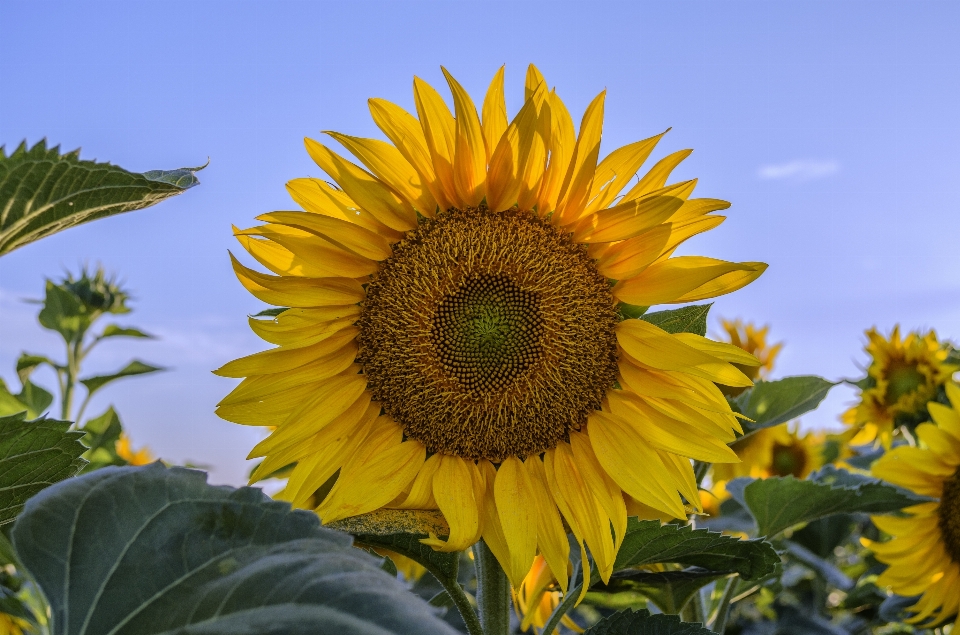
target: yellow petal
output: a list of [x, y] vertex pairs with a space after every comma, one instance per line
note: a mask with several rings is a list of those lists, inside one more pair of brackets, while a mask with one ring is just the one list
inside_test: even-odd
[[401, 509], [436, 509], [437, 505], [433, 495], [433, 480], [442, 455], [434, 454], [428, 458], [420, 469], [411, 485], [407, 494], [400, 502], [390, 506]]
[[393, 499], [414, 479], [426, 456], [425, 446], [415, 440], [403, 441], [403, 430], [390, 417], [384, 416], [377, 420], [368, 436], [344, 465], [333, 489], [317, 511], [325, 524], [344, 518], [370, 512], [387, 504]]
[[510, 555], [504, 531], [501, 525], [495, 498], [495, 490], [496, 470], [491, 462], [485, 459], [479, 459], [477, 473], [483, 486], [483, 492], [481, 504], [481, 516], [482, 538], [503, 568], [508, 568], [510, 561]]
[[662, 159], [633, 187], [624, 195], [623, 200], [627, 201], [640, 198], [664, 186], [671, 173], [676, 166], [692, 153], [690, 149], [676, 152]]
[[477, 469], [473, 462], [455, 456], [443, 455], [438, 466], [433, 481], [433, 489], [434, 497], [450, 528], [450, 535], [445, 542], [438, 539], [425, 539], [420, 541], [440, 551], [461, 551], [472, 545], [480, 531], [478, 502], [475, 497], [473, 472]]
[[760, 277], [766, 270], [769, 265], [759, 262], [744, 262], [738, 263], [748, 269], [729, 272], [722, 275], [677, 298], [674, 303], [685, 303], [714, 298], [740, 289]]
[[599, 211], [586, 217], [574, 226], [574, 240], [578, 242], [593, 243], [606, 243], [630, 239], [668, 220], [682, 205], [692, 192], [696, 184], [694, 179], [662, 189], [643, 198], [624, 202], [610, 208]]
[[[382, 99], [369, 99], [368, 104], [372, 117], [377, 125], [391, 141], [402, 155], [420, 176], [420, 181], [426, 186], [441, 209], [446, 211], [450, 206], [450, 202], [444, 195], [442, 187], [437, 180], [430, 153], [427, 147], [422, 128], [415, 117], [397, 105]], [[432, 217], [432, 212], [427, 216]]]
[[411, 205], [388, 186], [373, 176], [316, 141], [308, 138], [305, 143], [308, 152], [321, 169], [329, 175], [359, 207], [370, 212], [379, 222], [397, 231], [407, 231], [417, 226], [416, 214]]
[[674, 489], [665, 486], [669, 473], [658, 454], [641, 435], [620, 419], [604, 412], [595, 412], [590, 415], [587, 433], [599, 462], [622, 490], [642, 503], [678, 518], [685, 517], [685, 511]]
[[541, 111], [541, 117], [546, 119], [550, 131], [546, 136], [549, 161], [543, 177], [537, 204], [538, 212], [542, 215], [555, 210], [564, 178], [568, 170], [576, 139], [573, 122], [566, 108], [555, 92], [551, 91], [547, 97]]
[[546, 84], [544, 77], [534, 64], [530, 63], [528, 66], [525, 77], [524, 101], [528, 100], [536, 91], [541, 84]]
[[335, 218], [317, 214], [300, 212], [273, 212], [258, 216], [256, 220], [297, 228], [324, 238], [336, 246], [368, 259], [378, 261], [387, 260], [392, 254], [391, 242], [386, 238], [362, 227]]
[[414, 82], [414, 97], [426, 145], [429, 151], [434, 172], [447, 203], [462, 207], [463, 203], [458, 197], [455, 184], [453, 167], [456, 150], [456, 121], [441, 97], [431, 86], [416, 76]]
[[662, 251], [660, 258], [661, 260], [669, 257], [674, 253], [678, 246], [687, 240], [699, 234], [710, 230], [722, 224], [727, 218], [723, 216], [711, 216], [694, 220], [681, 222], [677, 220], [678, 214], [683, 211], [683, 206], [679, 211], [671, 217], [671, 231], [670, 236]]
[[482, 127], [474, 104], [468, 93], [463, 88], [449, 73], [445, 68], [441, 67], [454, 99], [456, 118], [456, 149], [454, 159], [454, 183], [461, 201], [467, 206], [476, 207], [486, 196], [486, 152]]
[[609, 581], [615, 556], [613, 539], [610, 529], [610, 521], [603, 509], [593, 495], [581, 474], [572, 450], [569, 444], [561, 441], [553, 451], [553, 474], [559, 495], [563, 498], [566, 504], [566, 509], [561, 508], [562, 513], [569, 513], [568, 522], [572, 528], [577, 527], [593, 556], [604, 582]]
[[587, 213], [606, 208], [617, 196], [633, 177], [667, 131], [659, 135], [621, 147], [603, 159], [597, 167], [590, 197], [590, 202], [586, 209]]
[[541, 87], [524, 104], [501, 138], [491, 157], [487, 180], [487, 202], [490, 209], [496, 211], [507, 209], [517, 202], [524, 185], [533, 175], [535, 171], [529, 164], [537, 158], [530, 155], [536, 152], [534, 142], [538, 134], [538, 114], [546, 93]]
[[[530, 568], [536, 554], [537, 542], [537, 504], [532, 483], [522, 461], [515, 457], [511, 456], [502, 461], [496, 475], [494, 490], [497, 510], [510, 556], [509, 564], [505, 568], [509, 579], [515, 587], [519, 587]], [[533, 457], [528, 460], [539, 461], [538, 457]]]
[[759, 366], [760, 362], [754, 355], [732, 344], [715, 341], [693, 333], [678, 333], [673, 336], [688, 345], [724, 361], [747, 366]]
[[287, 189], [292, 199], [308, 212], [334, 218], [363, 228], [394, 242], [401, 238], [402, 234], [379, 222], [368, 210], [362, 209], [346, 194], [325, 181], [313, 178], [299, 178], [287, 182]]
[[609, 517], [614, 529], [615, 540], [614, 551], [618, 551], [626, 533], [627, 515], [621, 489], [612, 478], [604, 470], [595, 455], [586, 433], [570, 431], [570, 444], [582, 476], [596, 499]]
[[538, 457], [530, 457], [524, 463], [533, 489], [537, 515], [537, 540], [539, 548], [555, 578], [559, 583], [565, 594], [568, 586], [567, 569], [569, 554], [569, 543], [556, 505], [549, 491], [543, 464]]
[[507, 128], [508, 122], [504, 93], [504, 66], [500, 66], [490, 84], [482, 106], [482, 124], [487, 160], [489, 162], [497, 145]]
[[349, 327], [312, 346], [294, 349], [278, 348], [260, 352], [234, 360], [213, 372], [218, 376], [238, 378], [284, 372], [292, 370], [333, 354], [342, 349], [355, 339], [360, 330], [355, 327]]
[[673, 216], [672, 221], [678, 224], [698, 219], [711, 212], [726, 209], [730, 207], [730, 203], [719, 199], [701, 198], [687, 200], [678, 212]]
[[673, 482], [689, 504], [693, 506], [697, 511], [702, 512], [698, 487], [695, 474], [690, 459], [669, 452], [657, 451], [664, 465], [671, 474]]
[[647, 230], [639, 235], [611, 246], [598, 260], [597, 264], [600, 272], [606, 277], [613, 280], [625, 280], [636, 276], [641, 273], [659, 257], [671, 236], [671, 223], [666, 223]]
[[351, 343], [341, 349], [308, 364], [292, 370], [264, 375], [256, 375], [245, 379], [216, 405], [233, 405], [246, 401], [258, 400], [270, 395], [298, 386], [319, 381], [343, 372], [353, 364], [358, 348], [355, 343]]
[[[952, 409], [945, 405], [935, 402], [930, 402], [927, 407], [932, 419], [937, 424], [940, 429], [949, 434], [956, 440], [960, 440], [960, 410]], [[949, 391], [952, 386], [948, 383], [947, 388], [949, 397]]]
[[395, 146], [379, 140], [354, 137], [330, 131], [324, 132], [338, 141], [363, 163], [371, 173], [403, 197], [414, 208], [426, 216], [431, 216], [435, 213], [437, 204], [431, 193], [422, 183], [420, 175]]
[[324, 278], [278, 277], [259, 273], [243, 266], [231, 253], [230, 257], [235, 273], [243, 286], [257, 298], [269, 304], [292, 307], [311, 307], [350, 304], [360, 302], [363, 298], [363, 290], [359, 283], [350, 278]]
[[[619, 282], [613, 289], [614, 296], [626, 303], [644, 306], [659, 304], [688, 302], [690, 294], [701, 295], [700, 291], [712, 283], [732, 273], [747, 273], [746, 277], [742, 276], [730, 285], [732, 288], [720, 291], [717, 295], [730, 292], [745, 285], [760, 275], [761, 271], [757, 272], [757, 263], [737, 263], [696, 256], [682, 256], [655, 263], [633, 279]], [[714, 297], [709, 295], [698, 298]]]
[[[278, 225], [263, 225], [258, 227], [245, 230], [234, 229], [235, 236], [248, 252], [262, 264], [276, 274], [309, 277], [337, 277], [356, 278], [366, 276], [376, 272], [377, 262], [346, 251], [319, 237], [311, 235], [296, 229]], [[256, 240], [250, 236], [261, 236], [270, 240]], [[286, 232], [298, 232], [304, 236], [293, 236]]]
[[591, 191], [598, 158], [602, 130], [605, 94], [604, 90], [591, 102], [585, 112], [569, 166], [561, 189], [560, 200], [556, 208], [557, 224], [566, 225], [579, 219], [585, 209]]
[[[372, 403], [359, 421], [354, 421], [348, 417], [341, 416], [303, 444], [304, 448], [303, 456], [295, 458], [297, 465], [291, 473], [286, 486], [276, 497], [288, 501], [295, 507], [304, 507], [312, 495], [334, 475], [343, 465], [346, 459], [366, 437], [370, 427], [379, 414], [380, 404]], [[273, 472], [268, 462], [276, 455], [272, 455], [264, 460], [251, 476], [251, 484]]]
[[237, 403], [230, 403], [218, 406], [216, 410], [216, 415], [225, 420], [244, 425], [265, 426], [273, 426], [280, 425], [297, 406], [297, 404], [310, 397], [319, 386], [320, 382], [297, 386], [254, 400], [248, 400]]
[[248, 321], [251, 328], [259, 337], [272, 344], [294, 348], [312, 345], [333, 335], [337, 332], [354, 324], [356, 318], [350, 317], [330, 322], [324, 322], [310, 323], [306, 326], [296, 325], [292, 327], [281, 324], [274, 320], [263, 320], [250, 317]]
[[252, 449], [247, 458], [254, 458], [266, 455], [308, 439], [339, 416], [351, 416], [357, 419], [365, 412], [370, 402], [370, 393], [366, 391], [366, 379], [361, 375], [341, 375], [324, 381], [314, 392], [311, 399], [298, 403], [296, 409], [279, 426], [270, 436], [259, 443]]

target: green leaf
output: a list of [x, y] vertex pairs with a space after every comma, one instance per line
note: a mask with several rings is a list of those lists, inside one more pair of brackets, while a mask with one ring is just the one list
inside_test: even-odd
[[120, 438], [123, 428], [118, 415], [111, 405], [103, 414], [87, 421], [80, 430], [86, 433], [82, 441], [89, 449], [82, 457], [90, 463], [83, 469], [83, 472], [90, 472], [111, 465], [127, 465], [126, 461], [116, 453], [116, 443]]
[[110, 375], [96, 376], [79, 380], [91, 394], [112, 381], [126, 377], [160, 371], [166, 369], [149, 365], [138, 360], [134, 360], [125, 367], [116, 373]]
[[115, 324], [110, 324], [105, 327], [103, 333], [98, 337], [101, 339], [112, 337], [131, 337], [153, 339], [154, 336], [146, 333], [135, 328], [125, 327], [121, 327]]
[[631, 569], [615, 572], [611, 577], [609, 584], [593, 586], [591, 592], [602, 591], [613, 593], [633, 592], [642, 594], [656, 604], [664, 613], [677, 614], [697, 591], [704, 586], [729, 574], [719, 573], [696, 567], [692, 567], [685, 570], [656, 572], [636, 570]]
[[753, 388], [746, 391], [734, 400], [734, 404], [739, 412], [753, 420], [753, 424], [744, 420], [743, 425], [747, 434], [763, 428], [772, 427], [791, 420], [805, 413], [816, 409], [826, 396], [830, 389], [837, 384], [816, 376], [793, 376], [774, 381], [757, 381]]
[[624, 319], [636, 319], [641, 317], [649, 308], [649, 306], [639, 306], [627, 304], [622, 302], [618, 304], [618, 310], [623, 318]]
[[29, 498], [52, 484], [75, 475], [86, 463], [80, 456], [86, 449], [79, 440], [83, 433], [69, 430], [70, 422], [45, 419], [26, 421], [25, 412], [16, 415], [0, 417], [0, 525], [13, 521]]
[[21, 382], [26, 382], [39, 365], [46, 363], [56, 370], [60, 366], [45, 356], [22, 353], [18, 359], [16, 365], [16, 371]]
[[643, 314], [640, 319], [651, 323], [670, 333], [693, 333], [705, 337], [707, 329], [707, 315], [713, 303], [700, 305], [693, 305], [676, 309]]
[[256, 318], [259, 317], [275, 317], [279, 315], [288, 309], [288, 307], [276, 307], [274, 308], [266, 309], [252, 316]]
[[774, 571], [780, 559], [772, 545], [761, 539], [743, 540], [717, 532], [672, 524], [661, 525], [658, 520], [640, 520], [629, 518], [625, 536], [614, 565], [615, 571], [637, 566], [660, 563], [675, 563], [703, 568], [718, 573], [737, 573], [746, 580], [758, 579]]
[[9, 156], [0, 146], [0, 255], [44, 237], [76, 225], [121, 213], [144, 208], [181, 193], [199, 183], [194, 173], [201, 168], [187, 168], [171, 171], [152, 171], [141, 174], [133, 173], [111, 164], [79, 160], [79, 150], [60, 155], [59, 146], [48, 149], [44, 140], [28, 149], [25, 141]]
[[449, 528], [440, 512], [424, 510], [396, 510], [382, 509], [364, 515], [353, 517], [331, 524], [332, 528], [352, 534], [358, 542], [365, 545], [387, 549], [408, 557], [422, 565], [440, 580], [447, 581], [456, 581], [459, 565], [459, 554], [439, 552], [419, 542], [422, 538], [427, 538], [431, 532], [437, 536], [445, 536], [449, 534]]
[[648, 611], [627, 609], [604, 618], [585, 631], [583, 635], [716, 635], [699, 623], [682, 622], [678, 616], [661, 614], [651, 615]]
[[352, 546], [349, 535], [320, 527], [317, 515], [270, 499], [257, 489], [207, 486], [205, 473], [155, 464], [140, 467], [106, 468], [52, 487], [30, 501], [13, 530], [13, 542], [21, 561], [51, 603], [51, 635], [228, 635], [336, 633], [340, 635], [454, 635], [454, 631], [436, 616], [433, 609], [381, 569], [379, 560]]
[[731, 496], [747, 508], [756, 522], [759, 536], [772, 536], [793, 526], [840, 513], [886, 513], [934, 500], [866, 476], [852, 473], [828, 465], [813, 474], [806, 480], [799, 480], [792, 476], [761, 479], [739, 478], [729, 482], [726, 487]]

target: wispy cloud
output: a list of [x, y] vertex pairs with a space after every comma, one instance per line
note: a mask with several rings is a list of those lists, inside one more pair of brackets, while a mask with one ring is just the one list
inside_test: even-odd
[[769, 180], [808, 181], [828, 177], [840, 171], [840, 163], [835, 160], [795, 160], [790, 162], [760, 166], [758, 173], [759, 178]]

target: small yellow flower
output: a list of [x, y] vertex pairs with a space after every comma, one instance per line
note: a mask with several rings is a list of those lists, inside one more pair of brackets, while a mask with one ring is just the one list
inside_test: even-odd
[[[922, 595], [912, 609], [915, 613], [908, 622], [932, 627], [949, 619], [960, 610], [960, 387], [953, 383], [946, 385], [946, 393], [952, 408], [936, 402], [928, 403], [929, 413], [934, 423], [924, 423], [916, 427], [920, 447], [900, 446], [888, 452], [873, 464], [872, 472], [874, 476], [922, 495], [939, 500], [910, 507], [906, 517], [880, 516], [872, 517], [874, 525], [894, 538], [884, 543], [863, 539], [863, 544], [875, 552], [877, 559], [890, 566], [876, 579], [879, 586], [887, 586], [901, 596]], [[960, 628], [960, 616], [954, 626], [954, 633]]]
[[938, 392], [958, 370], [957, 366], [946, 363], [949, 353], [949, 347], [939, 341], [933, 330], [926, 333], [912, 332], [902, 339], [897, 325], [887, 339], [875, 329], [867, 330], [868, 343], [865, 349], [872, 359], [866, 373], [870, 386], [862, 390], [859, 403], [842, 415], [842, 421], [857, 432], [851, 441], [854, 445], [872, 442], [879, 437], [884, 446], [889, 448], [895, 429], [904, 424], [915, 424], [927, 419], [926, 403], [937, 397]]
[[136, 466], [149, 464], [155, 461], [155, 458], [147, 447], [143, 447], [138, 450], [134, 451], [130, 439], [125, 433], [121, 433], [120, 437], [115, 444], [115, 449], [118, 456], [123, 459], [130, 465]]

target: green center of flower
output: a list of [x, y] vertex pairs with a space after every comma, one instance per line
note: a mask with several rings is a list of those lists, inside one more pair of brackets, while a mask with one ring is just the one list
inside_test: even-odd
[[894, 363], [888, 371], [888, 384], [885, 398], [888, 405], [892, 405], [898, 402], [903, 396], [908, 395], [914, 392], [924, 384], [926, 380], [923, 374], [917, 368], [915, 364], [901, 363]]
[[469, 389], [501, 389], [540, 358], [540, 339], [543, 332], [538, 295], [523, 289], [506, 276], [482, 274], [465, 281], [457, 291], [440, 302], [433, 322], [432, 333], [438, 356], [445, 370], [460, 380], [461, 384]]
[[954, 562], [960, 564], [960, 469], [954, 475], [944, 481], [943, 488], [938, 510], [939, 516], [939, 526], [943, 539], [945, 548], [948, 554]]
[[584, 424], [616, 381], [618, 352], [615, 330], [618, 317], [610, 286], [583, 245], [531, 212], [513, 210], [493, 213], [483, 207], [475, 209], [451, 209], [423, 222], [393, 247], [393, 256], [381, 263], [367, 289], [359, 321], [358, 356], [374, 399], [402, 426], [407, 437], [419, 440], [432, 452], [498, 462], [509, 456], [530, 457], [554, 446]]
[[785, 476], [792, 475], [796, 477], [801, 477], [807, 465], [807, 456], [803, 447], [798, 444], [792, 444], [786, 445], [778, 443], [774, 443], [772, 451], [772, 470], [775, 475], [780, 476]]

